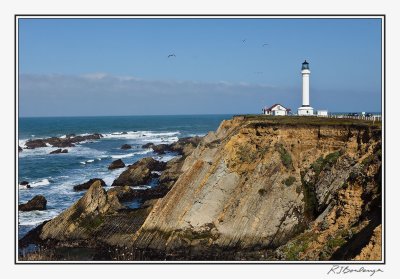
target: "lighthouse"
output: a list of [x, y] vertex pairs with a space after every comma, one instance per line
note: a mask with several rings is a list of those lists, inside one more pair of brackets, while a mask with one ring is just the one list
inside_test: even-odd
[[313, 115], [313, 109], [310, 105], [309, 98], [309, 87], [310, 83], [309, 80], [310, 74], [309, 63], [305, 60], [302, 64], [301, 75], [302, 73], [302, 106], [298, 108], [298, 115], [302, 116], [307, 115], [309, 116]]

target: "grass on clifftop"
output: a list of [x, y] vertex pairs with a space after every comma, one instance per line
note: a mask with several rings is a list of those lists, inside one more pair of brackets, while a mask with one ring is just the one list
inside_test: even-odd
[[350, 126], [373, 127], [381, 127], [382, 123], [378, 121], [373, 122], [373, 121], [359, 119], [343, 118], [332, 118], [308, 116], [278, 116], [260, 115], [256, 115], [251, 114], [247, 115], [236, 115], [232, 118], [242, 118], [246, 120], [251, 120], [262, 121], [268, 123], [275, 124], [298, 125], [296, 124], [311, 125], [318, 125], [316, 126], [325, 125], [341, 125]]

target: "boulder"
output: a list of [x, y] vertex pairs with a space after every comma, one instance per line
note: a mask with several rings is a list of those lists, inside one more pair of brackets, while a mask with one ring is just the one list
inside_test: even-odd
[[202, 137], [196, 136], [194, 137], [190, 137], [180, 138], [178, 141], [171, 144], [164, 144], [154, 145], [153, 143], [149, 143], [145, 145], [141, 146], [144, 148], [152, 148], [155, 153], [159, 154], [161, 155], [166, 153], [164, 152], [175, 152], [179, 154], [179, 155], [188, 156], [197, 146], [200, 142], [202, 139]]
[[109, 170], [118, 169], [116, 168], [121, 168], [125, 167], [125, 166], [124, 162], [120, 159], [113, 161], [108, 167]]
[[47, 201], [45, 197], [41, 195], [36, 195], [30, 200], [26, 203], [25, 204], [21, 204], [18, 206], [18, 210], [21, 211], [43, 210], [45, 210], [46, 209]]
[[164, 170], [166, 163], [158, 161], [150, 157], [146, 157], [136, 162], [128, 167], [128, 169], [121, 173], [119, 177], [112, 183], [112, 186], [133, 186], [144, 185], [148, 183], [151, 179], [151, 171], [160, 171]]
[[55, 137], [40, 139], [30, 140], [26, 142], [27, 149], [31, 149], [49, 146], [46, 144], [48, 144], [54, 147], [64, 148], [67, 147], [74, 147], [76, 143], [78, 143], [89, 140], [95, 140], [99, 139], [103, 137], [101, 134], [96, 133], [94, 134], [82, 136], [75, 136], [75, 134], [71, 134], [67, 135], [66, 136], [61, 138]]
[[27, 185], [30, 183], [27, 181], [22, 181], [18, 184], [21, 185]]
[[23, 150], [18, 144], [18, 152], [22, 152]]
[[169, 190], [167, 187], [163, 186], [158, 186], [153, 188], [143, 189], [133, 189], [129, 186], [115, 186], [108, 191], [108, 194], [117, 196], [118, 200], [121, 202], [131, 201], [134, 199], [140, 199], [142, 202], [153, 199], [157, 199], [163, 197]]
[[146, 149], [151, 148], [154, 146], [154, 143], [153, 143], [149, 142], [151, 143], [147, 143], [143, 145], [142, 144], [142, 148]]
[[27, 149], [33, 149], [43, 147], [47, 147], [46, 142], [42, 139], [37, 139], [33, 140], [28, 140], [25, 145], [26, 145]]
[[168, 161], [166, 165], [166, 169], [162, 172], [159, 178], [159, 183], [164, 186], [171, 188], [177, 179], [178, 179], [182, 172], [182, 168], [184, 161], [185, 160], [181, 157], [176, 157]]
[[98, 180], [101, 186], [106, 186], [106, 184], [102, 179], [98, 178], [93, 178], [86, 182], [78, 185], [76, 185], [73, 187], [74, 191], [81, 191], [89, 189], [92, 184]]
[[68, 153], [68, 150], [67, 149], [63, 149], [59, 148], [61, 149], [57, 149], [55, 150], [50, 152], [49, 154], [57, 154], [64, 153]]
[[125, 150], [133, 148], [132, 147], [132, 146], [128, 144], [123, 144], [121, 147], [121, 149]]
[[170, 145], [166, 144], [160, 144], [158, 145], [154, 145], [151, 147], [155, 153], [160, 154], [160, 155], [165, 154], [166, 151], [170, 151]]
[[96, 180], [89, 188], [85, 195], [70, 207], [59, 215], [44, 225], [40, 234], [40, 239], [68, 240], [77, 239], [91, 239], [102, 226], [106, 216], [114, 214], [123, 207], [119, 202], [115, 195], [108, 195], [106, 191], [103, 188], [100, 180]]
[[129, 186], [116, 186], [108, 190], [107, 194], [117, 196], [118, 200], [121, 202], [129, 201], [133, 199], [134, 197], [134, 190]]

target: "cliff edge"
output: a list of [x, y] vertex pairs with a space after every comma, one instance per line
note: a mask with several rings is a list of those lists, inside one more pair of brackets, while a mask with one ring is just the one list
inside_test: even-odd
[[[355, 123], [332, 119], [298, 118], [285, 117], [278, 120], [260, 117], [237, 117], [232, 120], [222, 122], [217, 131], [209, 133], [185, 161], [182, 174], [167, 195], [156, 203], [143, 225], [127, 245], [150, 250], [156, 253], [184, 254], [183, 258], [200, 259], [250, 259], [297, 260], [362, 259], [362, 248], [380, 241], [371, 242], [381, 221], [381, 126], [362, 122]], [[381, 253], [374, 253], [374, 260], [380, 260]]]

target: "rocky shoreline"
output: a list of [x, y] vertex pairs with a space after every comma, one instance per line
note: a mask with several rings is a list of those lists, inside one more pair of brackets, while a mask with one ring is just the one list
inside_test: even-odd
[[[69, 147], [73, 147], [77, 144], [85, 141], [92, 140], [97, 140], [103, 138], [103, 135], [96, 133], [82, 136], [80, 135], [70, 134], [63, 137], [53, 137], [41, 139], [33, 139], [29, 140], [25, 143], [26, 149], [32, 149], [51, 146], [61, 148]], [[56, 153], [66, 153], [64, 150], [58, 149]], [[19, 153], [23, 150], [19, 145]]]
[[[173, 152], [180, 155], [166, 163], [157, 161], [152, 158], [144, 158], [129, 166], [115, 179], [110, 190], [105, 191], [100, 180], [86, 182], [87, 191], [84, 196], [57, 217], [38, 226], [19, 241], [20, 260], [70, 260], [68, 250], [81, 255], [71, 260], [234, 260], [246, 260], [381, 260], [382, 170], [381, 127], [377, 125], [329, 123], [324, 120], [313, 120], [312, 125], [305, 123], [276, 123], [272, 120], [235, 118], [228, 121], [223, 121], [216, 132], [211, 132], [203, 138], [186, 138], [172, 144], [148, 144], [143, 148], [151, 148], [157, 153]], [[142, 199], [142, 206], [137, 209], [128, 208], [123, 204], [134, 199]], [[25, 253], [23, 248], [32, 243], [40, 246], [40, 251]], [[149, 189], [132, 189], [148, 183], [156, 178], [158, 185]]]
[[[50, 258], [63, 258], [59, 255], [55, 256], [55, 251], [81, 248], [96, 251], [94, 258], [107, 258], [109, 253], [104, 253], [116, 245], [106, 238], [107, 232], [113, 225], [119, 228], [120, 233], [134, 233], [144, 221], [156, 200], [165, 196], [178, 177], [183, 161], [194, 149], [200, 141], [200, 136], [192, 138], [181, 138], [176, 143], [156, 145], [150, 143], [156, 154], [163, 154], [167, 152], [173, 152], [178, 156], [167, 163], [158, 161], [150, 157], [146, 157], [129, 166], [112, 183], [113, 188], [106, 191], [102, 188], [107, 184], [100, 178], [94, 178], [73, 187], [73, 191], [87, 191], [84, 196], [71, 207], [55, 218], [45, 222], [29, 232], [19, 242], [20, 251], [22, 259], [27, 259], [40, 252]], [[138, 209], [130, 209], [122, 204], [139, 199], [143, 205]], [[148, 184], [154, 178], [158, 179], [158, 184], [151, 188], [143, 189], [133, 189], [132, 186], [139, 186]], [[121, 220], [126, 220], [127, 218], [131, 224], [133, 219], [136, 226], [130, 226], [124, 231], [121, 227]], [[112, 170], [117, 167], [125, 167], [124, 163], [120, 159], [113, 162], [108, 169]], [[40, 248], [33, 252], [25, 253], [25, 248], [32, 244]], [[97, 223], [107, 220], [108, 226], [98, 230]], [[20, 205], [20, 210], [24, 210], [27, 205]], [[22, 181], [24, 185], [29, 183], [26, 181]], [[102, 240], [92, 242], [91, 239]], [[83, 227], [86, 232], [81, 233]], [[128, 149], [125, 144], [123, 149]], [[38, 210], [33, 208], [29, 210]]]

